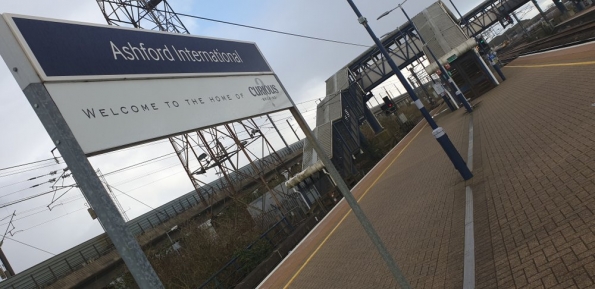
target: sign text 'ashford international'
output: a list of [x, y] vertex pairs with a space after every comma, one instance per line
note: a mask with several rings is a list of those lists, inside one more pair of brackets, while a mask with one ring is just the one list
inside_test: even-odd
[[44, 80], [49, 81], [58, 77], [74, 77], [79, 80], [83, 77], [93, 78], [104, 76], [115, 78], [123, 76], [173, 74], [219, 74], [242, 73], [271, 73], [272, 71], [255, 44], [251, 43], [158, 32], [154, 31], [85, 24], [28, 18], [14, 16], [7, 21], [21, 43], [37, 63], [36, 67]]
[[194, 130], [289, 108], [292, 104], [266, 61], [255, 44], [251, 43], [142, 30], [10, 15], [2, 15], [66, 121], [85, 153], [91, 155]]

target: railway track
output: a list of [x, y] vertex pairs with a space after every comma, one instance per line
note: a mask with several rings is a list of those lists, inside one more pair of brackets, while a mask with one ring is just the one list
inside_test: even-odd
[[560, 48], [566, 47], [592, 41], [595, 40], [595, 20], [592, 20], [585, 23], [572, 27], [548, 37], [531, 42], [522, 44], [514, 48], [499, 55], [500, 61], [505, 65], [511, 62], [520, 56]]

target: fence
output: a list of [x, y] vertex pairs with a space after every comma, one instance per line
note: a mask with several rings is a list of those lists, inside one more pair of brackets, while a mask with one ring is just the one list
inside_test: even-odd
[[199, 288], [210, 289], [223, 289], [232, 288], [236, 285], [258, 265], [272, 253], [275, 247], [285, 240], [295, 228], [286, 218], [282, 218], [260, 236], [259, 239], [252, 243], [234, 257], [225, 265], [205, 282], [199, 286]]
[[[0, 282], [0, 288], [22, 289], [43, 288], [68, 275], [72, 274], [103, 256], [110, 253], [117, 254], [113, 245], [105, 233], [104, 233], [36, 265], [10, 278]], [[192, 191], [142, 215], [127, 222], [127, 226], [133, 235], [137, 236], [142, 235], [169, 220], [200, 203], [195, 191]], [[276, 152], [285, 162], [296, 152], [303, 148], [303, 140], [290, 145], [290, 149], [284, 148]], [[251, 175], [255, 173], [249, 164], [239, 169], [244, 173], [232, 174], [233, 179], [237, 181], [246, 178], [246, 174]], [[273, 168], [272, 160], [275, 156], [270, 155], [256, 162], [259, 167]], [[222, 187], [225, 182], [221, 178], [209, 183], [208, 187]]]

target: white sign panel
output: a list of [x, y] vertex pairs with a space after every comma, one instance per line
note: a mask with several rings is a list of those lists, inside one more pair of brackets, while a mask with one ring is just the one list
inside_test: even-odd
[[218, 39], [66, 21], [6, 14], [2, 16], [18, 44], [9, 49], [21, 49], [50, 95], [86, 155], [93, 155], [136, 144], [285, 109], [292, 107], [292, 103], [278, 82], [272, 70], [254, 43]]
[[271, 69], [256, 45], [252, 43], [154, 31], [66, 21], [25, 16], [4, 14], [7, 24], [39, 76], [44, 82], [51, 81], [147, 78], [153, 78], [180, 76], [247, 74], [273, 73]]
[[83, 150], [87, 154], [96, 154], [115, 148], [172, 135], [248, 117], [289, 108], [292, 104], [273, 75], [260, 76], [236, 76], [209, 78], [161, 79], [145, 80], [87, 82], [65, 83], [45, 83], [47, 88]]
[[434, 83], [433, 86], [434, 89], [437, 94], [442, 96], [443, 94], [444, 96], [445, 91], [443, 87], [440, 83]]

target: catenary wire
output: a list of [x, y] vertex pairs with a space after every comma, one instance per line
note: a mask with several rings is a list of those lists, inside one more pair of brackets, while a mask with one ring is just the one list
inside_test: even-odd
[[[237, 23], [204, 17], [188, 14], [176, 12], [175, 15], [185, 17], [220, 23], [235, 26], [247, 28], [257, 30], [274, 33], [291, 36], [308, 39], [339, 44], [354, 46], [369, 48], [373, 45], [366, 45], [348, 42], [334, 40], [316, 37], [293, 33], [276, 30]], [[147, 7], [129, 4], [125, 4], [126, 6], [144, 9]], [[153, 8], [153, 11], [163, 12], [167, 13], [169, 12], [164, 10]]]
[[[50, 158], [48, 159], [40, 160], [27, 163], [18, 165], [10, 166], [11, 167], [0, 168], [0, 171], [16, 168], [29, 165], [38, 163], [47, 161], [54, 160], [55, 162], [55, 159], [54, 158]], [[56, 158], [60, 158], [62, 157], [58, 157]]]
[[54, 256], [57, 254], [55, 254], [45, 250], [23, 242], [17, 240], [9, 237], [5, 235], [3, 236], [7, 239], [21, 244], [35, 249], [46, 253]]

